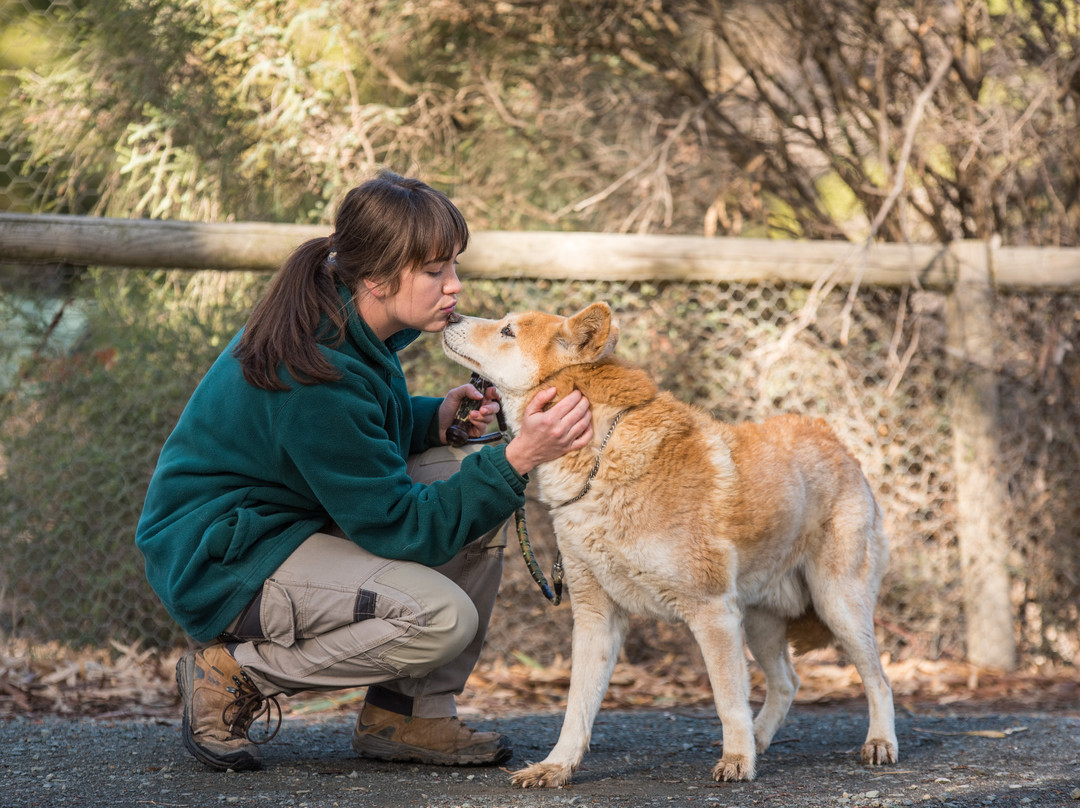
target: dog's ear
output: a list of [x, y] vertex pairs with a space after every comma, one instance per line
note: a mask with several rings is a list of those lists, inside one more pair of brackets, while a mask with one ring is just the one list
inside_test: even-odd
[[613, 354], [620, 335], [620, 328], [612, 321], [610, 324], [610, 329], [608, 338], [605, 346], [602, 352], [602, 356]]
[[581, 361], [590, 362], [613, 350], [618, 337], [618, 329], [611, 321], [611, 310], [605, 302], [596, 302], [566, 320], [560, 329], [558, 339], [568, 349], [576, 353]]

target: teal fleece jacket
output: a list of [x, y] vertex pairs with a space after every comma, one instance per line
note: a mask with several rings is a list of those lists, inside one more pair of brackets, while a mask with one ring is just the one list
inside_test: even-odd
[[342, 377], [336, 382], [302, 385], [283, 374], [288, 391], [266, 391], [246, 383], [233, 353], [239, 334], [226, 348], [197, 387], [162, 450], [149, 486], [135, 541], [145, 560], [147, 579], [174, 619], [197, 641], [208, 641], [221, 633], [293, 551], [312, 534], [335, 522], [352, 541], [378, 556], [435, 566], [449, 561], [464, 545], [495, 527], [523, 505], [526, 481], [505, 459], [505, 445], [489, 446], [467, 456], [457, 475], [429, 486], [414, 484], [406, 472], [406, 456], [439, 444], [437, 415], [441, 399], [409, 395], [396, 352], [420, 336], [418, 331], [401, 331], [383, 344], [360, 318], [343, 287], [349, 317], [346, 337], [339, 345], [320, 348]]

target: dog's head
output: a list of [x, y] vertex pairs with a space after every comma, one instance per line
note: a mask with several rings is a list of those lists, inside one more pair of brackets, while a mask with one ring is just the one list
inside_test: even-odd
[[618, 327], [612, 322], [610, 307], [599, 301], [568, 318], [539, 312], [510, 314], [499, 320], [494, 320], [454, 315], [443, 331], [443, 347], [448, 357], [491, 381], [504, 394], [522, 394], [535, 388], [564, 368], [594, 362], [613, 352], [618, 338]]

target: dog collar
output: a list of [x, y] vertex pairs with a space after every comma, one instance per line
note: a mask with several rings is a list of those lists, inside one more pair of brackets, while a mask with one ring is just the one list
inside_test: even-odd
[[590, 490], [592, 482], [598, 473], [602, 459], [604, 450], [616, 427], [621, 419], [631, 408], [627, 408], [619, 412], [615, 417], [610, 427], [601, 444], [594, 464], [587, 479], [583, 488], [579, 494], [555, 507], [563, 507], [578, 501], [588, 494]]

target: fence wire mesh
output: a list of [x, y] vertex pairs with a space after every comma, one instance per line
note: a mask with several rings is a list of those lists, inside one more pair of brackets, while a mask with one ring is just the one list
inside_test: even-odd
[[[38, 266], [3, 270], [0, 426], [0, 628], [8, 636], [81, 645], [116, 641], [166, 645], [185, 642], [146, 584], [132, 536], [157, 453], [202, 374], [241, 323], [269, 276], [247, 273], [91, 270]], [[619, 353], [649, 370], [663, 387], [725, 419], [757, 419], [783, 411], [825, 417], [859, 458], [880, 499], [892, 543], [892, 560], [878, 611], [880, 635], [893, 656], [963, 656], [962, 584], [956, 533], [949, 395], [956, 371], [946, 352], [945, 295], [926, 291], [862, 289], [849, 311], [844, 289], [820, 300], [813, 320], [801, 322], [810, 290], [791, 284], [623, 283], [519, 280], [469, 280], [459, 310], [488, 317], [531, 307], [568, 314], [597, 299], [611, 303], [621, 328]], [[1080, 456], [1078, 437], [1080, 312], [1076, 295], [1000, 293], [997, 308], [1000, 443], [1017, 644], [1026, 660], [1076, 660], [1080, 596], [1080, 500], [1070, 494]], [[508, 554], [505, 580], [489, 640], [488, 656], [569, 654], [569, 609], [553, 609], [540, 597], [520, 560]], [[437, 337], [427, 336], [402, 356], [415, 392], [437, 394], [463, 381], [463, 371], [443, 357]], [[681, 632], [642, 622], [636, 625], [627, 646], [630, 658], [682, 645]], [[543, 507], [531, 502], [530, 529], [540, 558], [554, 555], [554, 543]]]
[[[268, 276], [246, 273], [99, 270], [52, 266], [0, 267], [0, 636], [80, 645], [117, 641], [167, 645], [186, 642], [146, 585], [132, 535], [157, 453], [202, 374], [244, 319]], [[949, 396], [958, 372], [946, 349], [945, 297], [937, 292], [863, 288], [848, 311], [845, 290], [836, 289], [814, 307], [815, 317], [803, 323], [812, 290], [793, 284], [630, 283], [511, 280], [470, 282], [461, 310], [490, 317], [525, 307], [568, 313], [599, 298], [611, 302], [622, 329], [620, 353], [648, 369], [663, 387], [725, 419], [761, 418], [781, 411], [823, 416], [859, 457], [885, 512], [893, 553], [877, 616], [885, 648], [895, 656], [963, 655], [962, 579], [957, 541]], [[1080, 457], [1080, 294], [998, 292], [996, 307], [1001, 472], [1017, 645], [1025, 661], [1078, 661], [1080, 642], [1080, 498], [1073, 493]], [[569, 654], [569, 609], [550, 609], [517, 559], [510, 556], [486, 654]], [[23, 136], [0, 142], [0, 209], [94, 212], [100, 189], [53, 182]], [[35, 54], [15, 54], [20, 43], [49, 42], [50, 31], [85, 5], [81, 0], [12, 0], [0, 3], [0, 69], [33, 62]], [[436, 394], [463, 380], [461, 369], [442, 358], [437, 339], [427, 338], [403, 357], [415, 391]], [[680, 631], [638, 622], [626, 646], [630, 657], [686, 646]], [[551, 558], [554, 544], [544, 510], [532, 501], [528, 518], [539, 557]], [[17, 82], [0, 73], [0, 96], [23, 115]], [[34, 110], [26, 108], [24, 130], [33, 124]]]

